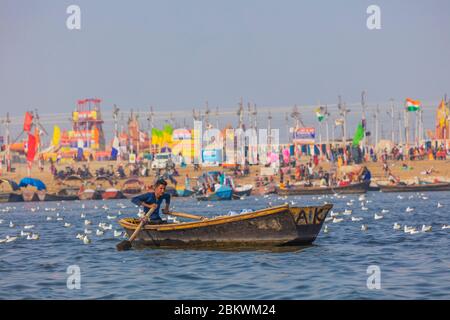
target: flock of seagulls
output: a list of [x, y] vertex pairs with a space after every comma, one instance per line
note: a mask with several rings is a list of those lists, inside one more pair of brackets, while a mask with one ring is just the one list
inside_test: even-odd
[[[345, 221], [343, 216], [351, 216], [351, 222], [360, 222], [365, 219], [362, 217], [353, 216], [352, 213], [359, 210], [351, 209], [345, 209], [344, 211], [340, 212], [331, 211], [325, 221], [325, 222], [338, 223]], [[393, 229], [397, 231], [402, 231], [407, 234], [415, 234], [432, 232], [433, 228], [431, 225], [414, 226], [402, 225], [397, 222], [394, 222]], [[368, 211], [371, 200], [367, 200], [366, 195], [361, 195], [357, 198], [360, 203], [360, 211]], [[374, 213], [373, 220], [376, 221], [383, 219], [385, 215], [390, 213], [390, 210], [386, 209], [382, 209], [381, 211]], [[347, 207], [354, 207], [356, 203], [355, 199], [351, 199], [345, 202]], [[422, 194], [416, 194], [417, 198], [421, 200], [427, 200], [430, 198]], [[367, 223], [361, 225], [360, 231], [366, 231], [370, 228]], [[415, 211], [415, 207], [408, 206], [405, 210], [406, 213], [411, 213]], [[330, 233], [330, 229], [326, 223], [323, 232], [326, 233]], [[450, 229], [450, 225], [445, 224], [441, 226], [441, 230]], [[334, 195], [335, 198], [340, 199], [345, 199], [346, 196], [342, 196]], [[439, 202], [437, 204], [437, 208], [442, 208], [445, 206]], [[405, 196], [399, 195], [396, 197], [400, 200], [405, 199]], [[410, 195], [407, 199], [413, 199], [415, 195]], [[319, 200], [319, 198], [312, 198]]]
[[[27, 209], [32, 213], [37, 214], [42, 211], [51, 212], [60, 211], [52, 215], [45, 216], [45, 222], [60, 221], [62, 222], [61, 226], [69, 230], [75, 227], [83, 226], [84, 228], [83, 232], [77, 234], [75, 238], [81, 240], [83, 244], [89, 244], [93, 242], [90, 238], [94, 231], [89, 229], [92, 224], [92, 220], [85, 219], [87, 215], [84, 211], [80, 215], [80, 225], [74, 221], [66, 222], [60, 212], [65, 210], [65, 207], [61, 207], [61, 203], [57, 203], [57, 208], [41, 208], [38, 206]], [[33, 240], [40, 240], [41, 238], [40, 233], [34, 232], [36, 225], [34, 224], [27, 224], [21, 225], [17, 224], [10, 220], [8, 225], [9, 229], [13, 229], [22, 228], [13, 235], [8, 235], [4, 238], [0, 238], [0, 244], [13, 242], [20, 239]], [[95, 231], [95, 237], [103, 237], [107, 232], [111, 232], [114, 238], [123, 238], [126, 236], [124, 231], [113, 229], [113, 224], [104, 222], [100, 222]], [[13, 212], [18, 208], [10, 206], [0, 209], [0, 212], [5, 213]], [[106, 215], [106, 219], [110, 221], [116, 220], [118, 216], [122, 214], [120, 210], [116, 215]], [[124, 204], [120, 203], [116, 205], [122, 210], [128, 208]], [[106, 204], [101, 207], [105, 212], [111, 209]], [[86, 204], [82, 203], [81, 207], [82, 211], [86, 209]], [[4, 224], [5, 219], [0, 219], [0, 225]], [[99, 208], [96, 204], [93, 209], [99, 210]]]
[[[91, 237], [102, 237], [110, 231], [114, 238], [126, 237], [123, 231], [113, 229], [112, 223], [102, 222], [92, 229], [93, 223], [92, 219], [87, 219], [86, 208], [86, 204], [81, 204], [80, 223], [73, 221], [69, 222], [65, 221], [61, 213], [66, 208], [57, 202], [57, 208], [42, 208], [46, 212], [56, 212], [55, 214], [46, 216], [45, 220], [49, 222], [54, 220], [62, 222], [61, 226], [69, 230], [82, 225], [84, 229], [82, 233], [77, 233], [75, 238], [80, 240], [85, 245], [92, 243]], [[357, 200], [348, 198], [344, 195], [336, 194], [332, 196], [318, 196], [311, 198], [328, 204], [327, 200], [340, 199], [346, 199], [344, 203], [352, 209], [346, 208], [342, 212], [331, 211], [324, 223], [338, 224], [345, 221], [358, 222], [365, 221], [360, 228], [361, 231], [369, 231], [370, 218], [354, 215], [358, 213], [369, 211], [371, 200], [367, 199], [366, 195], [360, 195]], [[0, 243], [8, 243], [13, 242], [19, 239], [34, 240], [40, 240], [40, 235], [34, 231], [35, 225], [30, 224], [21, 226], [20, 234], [18, 230], [15, 235], [8, 235], [2, 239], [0, 237]], [[429, 233], [433, 231], [432, 225], [411, 226], [405, 225], [395, 222], [393, 225], [393, 230], [407, 234]], [[100, 206], [96, 205], [92, 208], [100, 212], [103, 210], [106, 214], [106, 221], [114, 221], [122, 214], [121, 210], [114, 211], [114, 215], [107, 213], [110, 209], [106, 204]], [[386, 215], [390, 216], [390, 210], [386, 209], [382, 209], [373, 215], [373, 221], [383, 220]], [[261, 198], [269, 200], [268, 205], [272, 205], [272, 201], [278, 200], [283, 201], [288, 200], [288, 197], [282, 197], [274, 198], [270, 195], [265, 195]], [[0, 208], [0, 213], [7, 213], [14, 212], [18, 208], [10, 206], [4, 208]], [[37, 214], [43, 211], [38, 206], [29, 209], [30, 213]], [[172, 223], [179, 223], [176, 217], [171, 216], [167, 216], [167, 220]], [[423, 194], [417, 194], [416, 197], [422, 201], [430, 200]], [[402, 200], [406, 198], [413, 199], [414, 195], [406, 196], [398, 194], [397, 199]], [[408, 206], [404, 212], [414, 214], [415, 208]], [[18, 227], [13, 221], [9, 221], [9, 228], [14, 229]], [[128, 207], [123, 204], [118, 202], [117, 207], [123, 210]], [[138, 217], [144, 217], [144, 211], [139, 207]], [[332, 230], [325, 224], [323, 232], [328, 233]], [[446, 224], [441, 226], [441, 230], [450, 229], [450, 225]], [[289, 203], [293, 206], [299, 202], [290, 199]], [[445, 207], [439, 201], [436, 206], [439, 209]], [[0, 225], [5, 224], [5, 219], [0, 219]], [[207, 204], [206, 207], [214, 207], [214, 204]], [[260, 200], [255, 197], [255, 202]]]

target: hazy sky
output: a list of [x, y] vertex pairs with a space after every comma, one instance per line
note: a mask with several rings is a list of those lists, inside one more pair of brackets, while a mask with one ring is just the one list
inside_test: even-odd
[[[289, 106], [294, 104], [335, 103], [340, 93], [347, 102], [359, 102], [362, 89], [367, 89], [369, 102], [388, 101], [391, 97], [399, 101], [409, 96], [427, 101], [437, 101], [450, 88], [450, 0], [420, 1], [403, 0], [287, 1], [245, 0], [213, 1], [209, 0], [149, 1], [73, 0], [69, 1], [31, 0], [0, 0], [0, 75], [1, 117], [8, 111], [13, 115], [21, 116], [27, 109], [38, 108], [42, 114], [71, 112], [78, 98], [97, 97], [104, 99], [103, 108], [108, 113], [114, 103], [125, 108], [144, 108], [153, 105], [157, 111], [177, 110], [203, 106], [206, 99], [214, 106], [235, 107], [241, 96], [262, 106]], [[66, 7], [75, 3], [81, 7], [81, 31], [71, 31], [66, 28]], [[366, 27], [367, 7], [372, 4], [380, 5], [382, 29], [371, 31]]]

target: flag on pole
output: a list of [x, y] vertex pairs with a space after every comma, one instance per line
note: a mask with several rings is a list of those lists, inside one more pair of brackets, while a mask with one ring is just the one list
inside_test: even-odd
[[320, 107], [315, 110], [316, 116], [318, 121], [321, 122], [325, 119], [325, 116], [323, 112], [323, 108], [321, 107]]
[[23, 131], [28, 132], [30, 132], [33, 119], [33, 117], [31, 113], [27, 112], [25, 114], [23, 129]]
[[28, 134], [27, 153], [27, 161], [32, 162], [34, 159], [36, 152], [36, 138], [34, 135], [30, 134]]
[[61, 134], [59, 126], [56, 126], [55, 124], [53, 132], [52, 145], [55, 146], [59, 145], [60, 141]]
[[357, 128], [353, 139], [352, 145], [354, 146], [358, 146], [361, 141], [364, 137], [364, 128], [362, 124], [360, 123]]
[[111, 152], [111, 160], [116, 160], [119, 152], [119, 140], [117, 136], [115, 136], [113, 142]]
[[142, 143], [146, 142], [145, 141], [145, 133], [141, 131], [139, 131], [139, 141]]
[[406, 101], [406, 107], [408, 112], [414, 112], [419, 111], [421, 106], [421, 102], [418, 100], [413, 100], [409, 98], [407, 98]]
[[83, 140], [79, 139], [77, 145], [78, 145], [77, 152], [78, 150], [77, 154], [77, 158], [80, 162], [83, 158], [83, 152], [84, 144]]

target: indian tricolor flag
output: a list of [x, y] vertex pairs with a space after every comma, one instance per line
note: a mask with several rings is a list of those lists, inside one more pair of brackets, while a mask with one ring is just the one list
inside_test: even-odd
[[318, 108], [315, 110], [316, 116], [319, 122], [322, 122], [324, 120], [325, 116], [323, 113], [323, 109], [322, 108]]
[[412, 112], [414, 112], [420, 110], [420, 108], [421, 104], [419, 100], [413, 100], [409, 98], [407, 98], [406, 101], [406, 105], [407, 111]]

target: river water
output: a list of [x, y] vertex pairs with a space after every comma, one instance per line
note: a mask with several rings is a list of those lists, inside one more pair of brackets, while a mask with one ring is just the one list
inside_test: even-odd
[[[320, 197], [312, 196], [281, 198], [276, 195], [268, 197], [252, 196], [243, 200], [216, 202], [198, 202], [192, 199], [172, 199], [176, 210], [207, 216], [225, 214], [231, 210], [256, 209], [287, 202], [297, 205], [318, 205], [329, 202], [334, 204], [333, 212], [340, 212], [341, 223], [326, 222], [328, 233], [321, 232], [312, 246], [287, 250], [233, 251], [171, 250], [151, 249], [116, 252], [115, 245], [123, 238], [115, 237], [111, 229], [101, 236], [94, 234], [100, 222], [113, 223], [113, 230], [120, 230], [117, 219], [136, 215], [138, 209], [127, 200], [48, 203], [13, 203], [0, 205], [0, 239], [19, 235], [17, 240], [7, 243], [0, 243], [0, 299], [450, 299], [450, 229], [442, 229], [443, 224], [450, 224], [450, 201], [448, 192], [391, 194], [372, 192], [367, 194], [363, 204], [368, 210], [363, 210], [358, 196], [335, 197], [331, 196]], [[409, 234], [392, 229], [395, 222], [421, 229], [423, 224], [432, 226], [432, 231]], [[94, 232], [89, 236], [92, 242], [86, 245], [75, 236], [86, 228]], [[20, 235], [21, 230], [40, 234], [40, 240], [28, 240]], [[81, 213], [93, 222], [85, 227]], [[79, 271], [79, 282], [73, 280], [73, 270]], [[341, 214], [346, 209], [352, 209], [352, 215]], [[364, 218], [359, 222], [352, 221], [351, 216]], [[369, 230], [361, 231], [361, 224], [367, 224]], [[35, 225], [31, 230], [24, 230], [24, 225]], [[379, 220], [374, 219], [374, 213], [384, 216]], [[409, 213], [405, 211], [408, 206], [415, 210]], [[65, 220], [56, 221], [57, 214]], [[108, 221], [108, 215], [118, 217]], [[79, 283], [79, 289], [73, 287], [73, 283]], [[64, 223], [70, 223], [71, 227], [64, 227]], [[381, 214], [383, 208], [390, 212]], [[15, 225], [11, 229], [10, 220]]]

